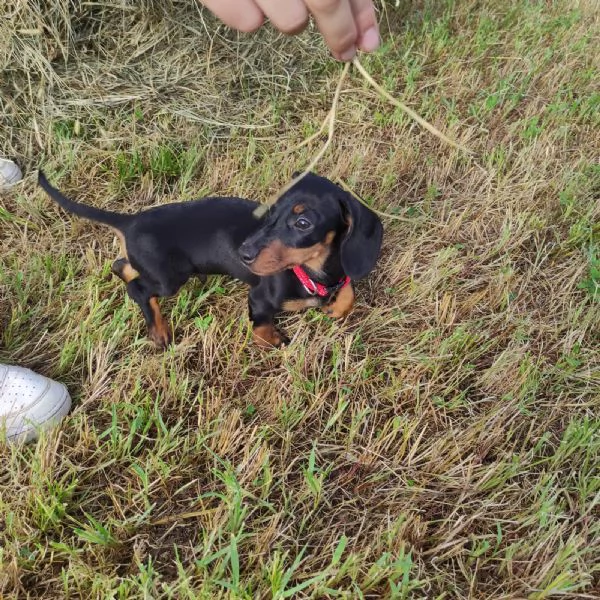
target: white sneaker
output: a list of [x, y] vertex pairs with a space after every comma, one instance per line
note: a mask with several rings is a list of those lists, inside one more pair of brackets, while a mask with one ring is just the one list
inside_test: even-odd
[[0, 439], [5, 435], [8, 442], [22, 441], [26, 442], [37, 438], [40, 429], [54, 425], [69, 412], [71, 401], [68, 391], [64, 385], [35, 373], [31, 370], [15, 366], [8, 366], [0, 364]]
[[11, 160], [0, 158], [0, 191], [7, 190], [23, 179], [22, 173], [19, 167]]

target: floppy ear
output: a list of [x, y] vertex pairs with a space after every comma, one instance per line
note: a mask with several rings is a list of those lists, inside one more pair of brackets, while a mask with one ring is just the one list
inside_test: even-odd
[[353, 196], [346, 192], [342, 192], [341, 201], [342, 207], [348, 222], [348, 228], [341, 244], [341, 263], [345, 273], [353, 280], [358, 280], [364, 278], [373, 270], [379, 256], [382, 241], [383, 229], [381, 222], [377, 215], [361, 203]]

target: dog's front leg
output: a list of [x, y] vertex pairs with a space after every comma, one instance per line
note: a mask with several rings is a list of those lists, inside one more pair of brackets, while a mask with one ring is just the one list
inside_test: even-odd
[[337, 319], [344, 318], [353, 310], [355, 296], [351, 282], [339, 291], [331, 302], [322, 307], [322, 311], [330, 317]]
[[252, 323], [253, 333], [253, 340], [260, 348], [278, 348], [288, 341], [276, 328], [274, 324], [274, 320], [275, 316], [278, 311], [272, 300], [267, 294], [266, 286], [259, 285], [251, 289], [249, 295], [249, 316]]

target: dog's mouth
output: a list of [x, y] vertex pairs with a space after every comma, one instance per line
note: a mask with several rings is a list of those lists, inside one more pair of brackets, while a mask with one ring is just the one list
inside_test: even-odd
[[321, 271], [322, 264], [329, 252], [329, 248], [328, 244], [319, 243], [306, 248], [295, 248], [286, 246], [281, 241], [277, 240], [270, 243], [266, 246], [256, 253], [249, 251], [246, 257], [242, 250], [241, 255], [243, 261], [251, 272], [259, 276], [267, 276], [274, 275], [288, 269], [292, 268], [296, 265], [307, 265], [315, 271]]
[[283, 266], [279, 265], [267, 266], [251, 264], [252, 265], [248, 265], [249, 270], [254, 274], [260, 276], [268, 276], [277, 274], [285, 270], [293, 267], [293, 265], [287, 265]]
[[288, 268], [288, 262], [285, 257], [287, 248], [280, 241], [274, 241], [257, 251], [253, 248], [249, 249], [243, 245], [239, 252], [242, 260], [249, 270], [253, 273], [260, 276], [267, 276], [276, 274]]

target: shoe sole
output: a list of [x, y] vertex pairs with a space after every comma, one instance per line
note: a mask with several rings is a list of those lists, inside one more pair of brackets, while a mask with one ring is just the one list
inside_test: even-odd
[[6, 438], [9, 443], [26, 443], [37, 439], [41, 430], [50, 428], [53, 425], [57, 424], [62, 418], [68, 414], [72, 403], [70, 396], [66, 388], [64, 388], [64, 392], [62, 397], [58, 404], [51, 413], [45, 415], [33, 424], [25, 420], [20, 431], [9, 434]]
[[18, 183], [23, 180], [23, 175], [21, 170], [17, 164], [8, 159], [0, 158], [0, 192], [9, 190]]

